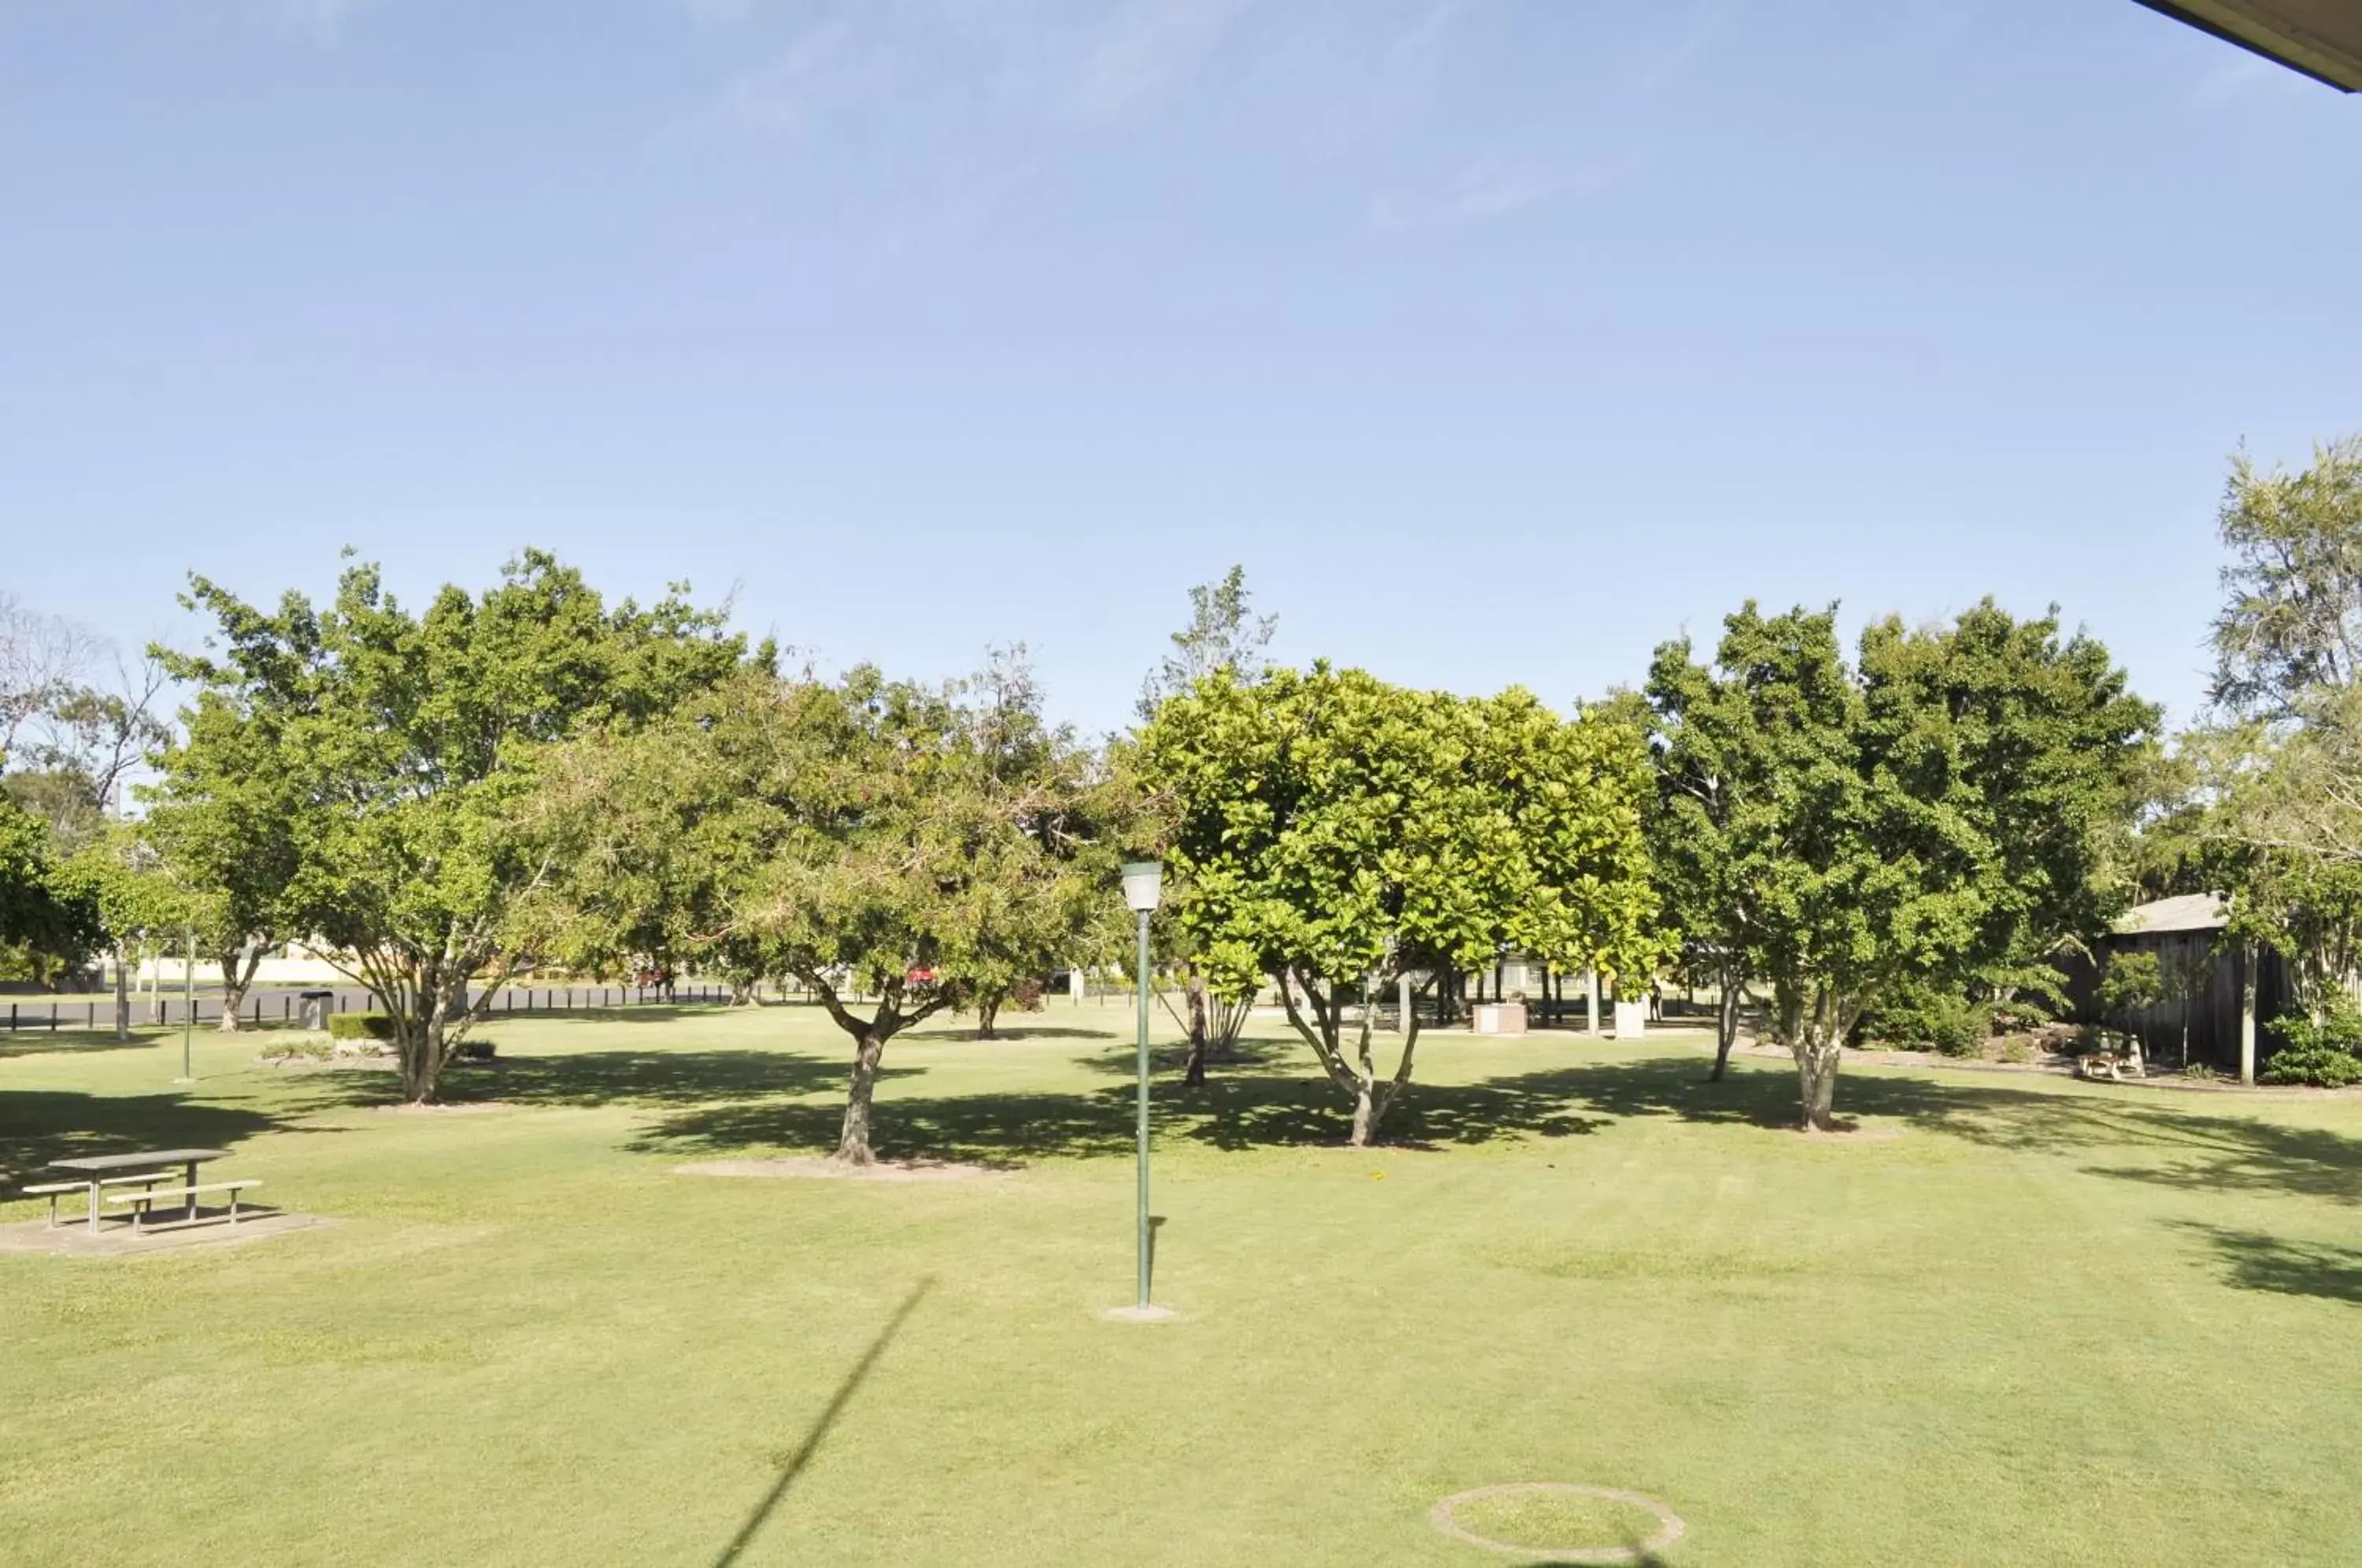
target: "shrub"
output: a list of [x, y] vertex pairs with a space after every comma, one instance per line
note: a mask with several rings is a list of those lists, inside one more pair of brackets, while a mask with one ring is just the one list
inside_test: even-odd
[[1864, 1038], [1907, 1049], [1920, 1048], [1930, 1043], [1935, 1035], [1934, 1018], [1942, 1010], [1948, 999], [1933, 988], [1915, 982], [1905, 982], [1888, 989], [1866, 1012], [1859, 1030]]
[[2278, 1085], [2310, 1085], [2334, 1088], [2362, 1082], [2362, 1059], [2343, 1050], [2316, 1046], [2290, 1046], [2274, 1055], [2259, 1075], [2264, 1083]]
[[2023, 1035], [2008, 1039], [2002, 1049], [2002, 1056], [2004, 1061], [2015, 1064], [2024, 1064], [2031, 1062], [2033, 1055], [2033, 1042]]
[[2342, 993], [2334, 993], [2319, 1020], [2302, 1013], [2284, 1014], [2276, 1021], [2286, 1044], [2272, 1055], [2259, 1075], [2263, 1082], [2279, 1085], [2312, 1085], [2334, 1088], [2362, 1081], [2362, 1009]]
[[1037, 1012], [1044, 1010], [1043, 993], [1045, 988], [1040, 980], [1031, 977], [1015, 980], [1011, 985], [1006, 1005], [1020, 1011]]
[[1990, 1018], [1981, 1008], [1961, 999], [1945, 998], [1940, 1005], [1931, 1010], [1926, 1019], [1928, 1043], [1939, 1053], [1948, 1056], [1963, 1057], [1978, 1054], [1990, 1032]]
[[2342, 993], [2334, 994], [2319, 1021], [2305, 1013], [2285, 1013], [2274, 1021], [2290, 1049], [2329, 1050], [2353, 1055], [2362, 1051], [2362, 1008]]
[[1992, 1024], [1996, 1032], [2004, 1033], [2031, 1032], [2051, 1021], [2049, 1013], [2038, 1004], [2026, 1000], [2018, 1000], [1998, 1005], [1992, 1010]]
[[343, 1012], [330, 1015], [327, 1021], [328, 1032], [332, 1039], [344, 1041], [369, 1040], [387, 1041], [394, 1037], [391, 1016], [381, 1012]]
[[2181, 1069], [2182, 1077], [2202, 1081], [2211, 1081], [2218, 1076], [2211, 1065], [2202, 1062], [2188, 1065]]
[[458, 1060], [471, 1061], [490, 1061], [495, 1059], [496, 1052], [493, 1043], [482, 1039], [459, 1042], [454, 1048], [453, 1055]]

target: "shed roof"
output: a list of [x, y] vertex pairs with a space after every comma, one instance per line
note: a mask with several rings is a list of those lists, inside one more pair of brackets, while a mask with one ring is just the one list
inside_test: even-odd
[[2178, 896], [2135, 906], [2117, 921], [2114, 931], [2120, 935], [2136, 935], [2222, 929], [2228, 922], [2225, 895], [2210, 892]]

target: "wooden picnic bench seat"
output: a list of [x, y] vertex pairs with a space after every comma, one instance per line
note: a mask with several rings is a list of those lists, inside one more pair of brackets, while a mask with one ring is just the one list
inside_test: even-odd
[[161, 1201], [185, 1201], [189, 1208], [190, 1218], [193, 1219], [196, 1197], [201, 1194], [225, 1191], [229, 1195], [227, 1222], [233, 1225], [238, 1220], [238, 1193], [262, 1185], [258, 1177], [236, 1180], [180, 1186], [160, 1190], [113, 1195], [103, 1199], [108, 1205], [133, 1205], [131, 1219], [134, 1231], [143, 1230], [143, 1220], [150, 1214], [152, 1203]]
[[[21, 1189], [22, 1195], [28, 1197], [47, 1196], [50, 1199], [49, 1229], [57, 1229], [59, 1198], [69, 1193], [86, 1193], [94, 1184], [86, 1179], [71, 1182], [29, 1186]], [[170, 1172], [160, 1171], [154, 1173], [99, 1178], [94, 1184], [100, 1187], [134, 1185], [150, 1187], [157, 1182], [172, 1179]]]

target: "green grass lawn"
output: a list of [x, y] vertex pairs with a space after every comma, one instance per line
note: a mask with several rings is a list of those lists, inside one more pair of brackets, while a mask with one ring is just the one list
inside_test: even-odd
[[[1575, 1482], [1653, 1496], [1687, 1521], [1671, 1564], [2350, 1563], [2362, 1559], [2362, 1100], [2083, 1086], [2020, 1075], [1860, 1070], [1838, 1091], [1863, 1134], [1812, 1141], [1783, 1131], [1794, 1077], [1765, 1063], [1706, 1087], [1694, 1043], [1428, 1038], [1402, 1147], [1340, 1149], [1343, 1105], [1277, 1040], [1196, 1095], [1159, 1081], [1157, 1294], [1182, 1317], [1153, 1327], [1101, 1320], [1132, 1287], [1128, 1012], [1059, 1003], [999, 1043], [934, 1030], [890, 1047], [880, 1118], [887, 1150], [993, 1165], [972, 1181], [731, 1180], [676, 1174], [691, 1158], [827, 1146], [845, 1051], [822, 1018], [800, 1007], [500, 1022], [502, 1062], [456, 1087], [504, 1103], [482, 1113], [387, 1114], [383, 1076], [256, 1068], [251, 1038], [199, 1037], [199, 1085], [174, 1088], [180, 1042], [0, 1042], [0, 1176], [10, 1191], [60, 1154], [171, 1143], [226, 1145], [268, 1199], [338, 1223], [254, 1244], [125, 1260], [0, 1255], [0, 1558], [10, 1564], [429, 1563], [1448, 1565], [1502, 1562], [1429, 1524], [1438, 1498], [1497, 1482]], [[1471, 1509], [1505, 1529], [1628, 1528], [1634, 1510], [1540, 1500]]]

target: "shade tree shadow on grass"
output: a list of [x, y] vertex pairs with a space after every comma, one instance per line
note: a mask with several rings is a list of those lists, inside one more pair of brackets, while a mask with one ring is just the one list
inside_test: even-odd
[[167, 1037], [160, 1032], [134, 1032], [128, 1039], [116, 1039], [110, 1028], [98, 1032], [81, 1030], [0, 1032], [0, 1060], [50, 1055], [86, 1055], [154, 1048]]
[[[2099, 1159], [2087, 1171], [2110, 1177], [2215, 1191], [2287, 1192], [2362, 1203], [2362, 1138], [2208, 1110], [2198, 1096], [2007, 1087], [1871, 1071], [1849, 1074], [1838, 1087], [1841, 1110], [1996, 1149]], [[702, 1155], [763, 1146], [827, 1150], [837, 1139], [847, 1063], [832, 1055], [789, 1050], [608, 1051], [517, 1056], [454, 1067], [446, 1098], [554, 1105], [643, 1104], [671, 1111], [639, 1135], [636, 1149]], [[1786, 1071], [1742, 1068], [1719, 1083], [1704, 1082], [1696, 1056], [1584, 1063], [1457, 1085], [1413, 1081], [1386, 1122], [1387, 1143], [1461, 1147], [1508, 1138], [1580, 1136], [1616, 1120], [1656, 1117], [1784, 1132], [1795, 1121], [1796, 1081]], [[1133, 1143], [1132, 1054], [1118, 1047], [1076, 1059], [1113, 1081], [1101, 1089], [906, 1097], [890, 1086], [927, 1074], [924, 1066], [886, 1065], [877, 1116], [880, 1151], [892, 1156], [1008, 1166], [1034, 1159], [1121, 1154]], [[1349, 1121], [1346, 1099], [1283, 1043], [1253, 1038], [1205, 1086], [1180, 1086], [1178, 1048], [1159, 1052], [1153, 1117], [1157, 1134], [1227, 1150], [1343, 1143]], [[391, 1075], [334, 1075], [348, 1102], [392, 1099]]]
[[2237, 1288], [2298, 1296], [2307, 1296], [2362, 1306], [2362, 1250], [2329, 1243], [2282, 1238], [2262, 1232], [2177, 1220], [2172, 1227], [2204, 1241], [2223, 1266], [2227, 1283]]
[[[2200, 1096], [2175, 1094], [2175, 1103], [2159, 1102], [2166, 1090], [2036, 1090], [1870, 1072], [1842, 1077], [1838, 1089], [1838, 1108], [1850, 1116], [1882, 1118], [1988, 1148], [2066, 1156], [2145, 1153], [2149, 1162], [2088, 1165], [2088, 1174], [2194, 1190], [2293, 1193], [2346, 1203], [2362, 1202], [2362, 1140], [2343, 1133], [2202, 1110]], [[1797, 1086], [1794, 1076], [1779, 1071], [1744, 1071], [1714, 1085], [1702, 1081], [1695, 1058], [1584, 1065], [1490, 1081], [1497, 1087], [1566, 1097], [1592, 1112], [1616, 1118], [1669, 1114], [1692, 1122], [1789, 1129], [1795, 1123]]]
[[[880, 1099], [876, 1111], [877, 1143], [886, 1157], [1005, 1167], [1042, 1159], [1120, 1155], [1134, 1147], [1136, 1106], [1129, 1086], [1080, 1093], [1030, 1092]], [[1186, 1093], [1167, 1085], [1151, 1110], [1155, 1137], [1197, 1142], [1225, 1150], [1342, 1144], [1350, 1123], [1350, 1107], [1327, 1081], [1300, 1077], [1225, 1077]], [[1390, 1144], [1417, 1146], [1471, 1145], [1512, 1137], [1575, 1135], [1603, 1125], [1548, 1092], [1529, 1093], [1483, 1084], [1424, 1087], [1389, 1121]], [[641, 1152], [701, 1156], [769, 1145], [819, 1151], [834, 1147], [843, 1112], [838, 1101], [767, 1099], [714, 1105], [667, 1117], [631, 1145]]]
[[226, 1148], [264, 1132], [283, 1129], [305, 1110], [259, 1110], [241, 1105], [221, 1105], [169, 1093], [142, 1096], [96, 1096], [72, 1092], [0, 1089], [0, 1200], [15, 1200], [22, 1186], [57, 1178], [45, 1168], [57, 1160], [178, 1147]]
[[[501, 1056], [489, 1063], [454, 1062], [441, 1086], [442, 1098], [455, 1101], [496, 1099], [509, 1103], [576, 1106], [614, 1103], [690, 1105], [757, 1096], [801, 1095], [844, 1088], [851, 1062], [785, 1050], [734, 1049], [690, 1051], [609, 1051]], [[881, 1066], [881, 1080], [922, 1075], [924, 1068]]]

